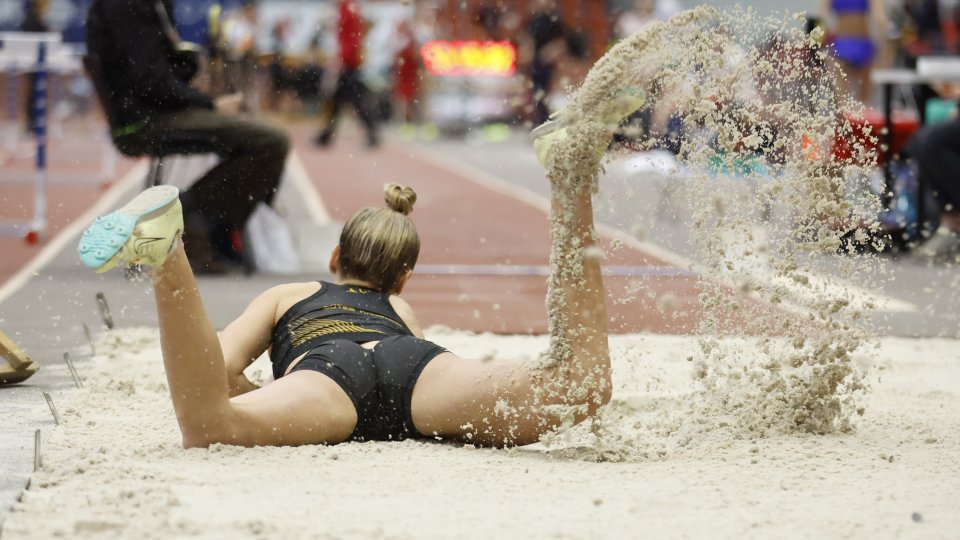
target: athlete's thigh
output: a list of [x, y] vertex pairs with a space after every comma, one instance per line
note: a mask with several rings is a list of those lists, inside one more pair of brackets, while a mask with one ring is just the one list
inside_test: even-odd
[[317, 371], [303, 370], [293, 372], [258, 389], [231, 399], [230, 404], [229, 439], [222, 442], [246, 446], [270, 445], [331, 444], [344, 441], [351, 435], [357, 423], [357, 412], [351, 400], [346, 393], [333, 379]]
[[529, 371], [521, 360], [509, 359], [477, 360], [465, 359], [451, 353], [445, 353], [438, 356], [425, 367], [414, 388], [411, 403], [411, 415], [416, 429], [424, 435], [449, 436], [469, 438], [493, 428], [499, 432], [505, 423], [502, 412], [506, 403], [513, 407], [520, 403], [526, 403], [531, 396], [531, 379]]

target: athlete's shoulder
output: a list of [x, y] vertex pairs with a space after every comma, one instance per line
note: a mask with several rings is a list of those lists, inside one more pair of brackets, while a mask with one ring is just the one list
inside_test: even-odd
[[288, 283], [274, 286], [267, 290], [264, 295], [272, 296], [279, 299], [293, 297], [304, 297], [312, 295], [321, 290], [323, 286], [323, 282], [314, 281], [310, 282]]
[[422, 330], [411, 306], [403, 299], [396, 295], [389, 295], [389, 301], [390, 305], [415, 337], [423, 338]]

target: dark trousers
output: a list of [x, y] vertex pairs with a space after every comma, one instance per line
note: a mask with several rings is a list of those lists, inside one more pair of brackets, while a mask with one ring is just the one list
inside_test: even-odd
[[907, 147], [908, 154], [916, 161], [922, 184], [935, 193], [938, 201], [942, 205], [951, 204], [954, 211], [960, 210], [960, 118], [922, 128], [912, 138]]
[[360, 73], [358, 69], [343, 69], [339, 75], [336, 88], [332, 100], [332, 107], [328, 124], [320, 136], [323, 142], [329, 142], [335, 132], [339, 116], [342, 110], [343, 105], [348, 103], [352, 104], [356, 111], [360, 120], [367, 130], [368, 142], [376, 143], [377, 139], [376, 126], [370, 110], [369, 97], [370, 92], [360, 78]]
[[281, 131], [261, 123], [204, 109], [192, 109], [154, 116], [137, 132], [113, 139], [120, 152], [132, 156], [216, 153], [221, 161], [192, 184], [184, 195], [206, 220], [242, 229], [259, 202], [270, 204], [278, 188], [289, 146], [287, 136]]
[[532, 66], [531, 77], [534, 107], [533, 116], [533, 125], [537, 126], [549, 120], [550, 112], [547, 101], [552, 79], [555, 69], [554, 65], [535, 59]]

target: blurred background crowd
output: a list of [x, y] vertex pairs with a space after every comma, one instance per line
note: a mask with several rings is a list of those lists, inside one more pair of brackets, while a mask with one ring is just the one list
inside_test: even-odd
[[[266, 115], [286, 121], [316, 118], [320, 129], [314, 141], [319, 147], [330, 145], [340, 113], [352, 108], [366, 130], [368, 148], [378, 146], [383, 129], [393, 129], [401, 138], [425, 140], [462, 135], [495, 141], [506, 139], [514, 129], [532, 129], [562, 107], [568, 89], [580, 83], [590, 68], [610, 47], [654, 22], [700, 4], [730, 7], [734, 1], [652, 0], [220, 0], [162, 0], [173, 16], [175, 40], [198, 45], [200, 61], [190, 84], [212, 97], [238, 96], [238, 113], [251, 117]], [[735, 3], [767, 13], [803, 12], [807, 30], [830, 52], [830, 68], [843, 73], [841, 90], [868, 106], [865, 122], [874, 133], [891, 132], [890, 152], [879, 158], [885, 174], [884, 198], [911, 191], [910, 206], [924, 205], [916, 183], [925, 182], [940, 193], [960, 191], [950, 178], [960, 173], [960, 141], [955, 137], [960, 86], [946, 77], [900, 79], [899, 93], [893, 97], [880, 72], [916, 70], [919, 58], [955, 58], [960, 50], [960, 2], [956, 0], [760, 0]], [[55, 32], [81, 56], [89, 42], [86, 17], [94, 0], [0, 0], [0, 31]], [[96, 91], [83, 69], [51, 69], [49, 114], [54, 121], [93, 111]], [[33, 73], [0, 66], [5, 76], [0, 93], [6, 108], [4, 125], [28, 132], [34, 129]], [[653, 109], [630, 118], [653, 147], [678, 153], [676, 130], [670, 111]], [[950, 249], [959, 249], [960, 216], [955, 212], [958, 196], [941, 197], [933, 221], [951, 224]], [[906, 214], [890, 214], [893, 228], [914, 222], [908, 236], [918, 237], [923, 216], [914, 209]], [[906, 173], [891, 165], [892, 156], [909, 153], [911, 139], [916, 165]], [[929, 138], [922, 130], [935, 124], [953, 125], [955, 129]], [[947, 149], [957, 156], [956, 163], [939, 159]]]
[[[363, 23], [361, 79], [369, 91], [366, 105], [377, 122], [399, 122], [405, 134], [435, 136], [438, 131], [456, 133], [480, 125], [530, 125], [542, 122], [550, 112], [563, 105], [564, 88], [578, 83], [590, 67], [613, 43], [695, 4], [712, 3], [722, 7], [729, 2], [693, 2], [689, 0], [365, 0], [358, 2]], [[173, 5], [180, 37], [203, 46], [205, 61], [195, 83], [214, 95], [243, 92], [243, 108], [251, 113], [266, 111], [294, 115], [328, 115], [340, 67], [337, 0], [176, 0]], [[819, 0], [804, 2], [752, 2], [758, 9], [805, 11], [813, 24], [820, 24], [849, 76], [852, 91], [869, 104], [879, 104], [869, 82], [870, 69], [912, 65], [918, 56], [957, 54], [960, 8], [955, 0], [864, 0], [860, 2]], [[66, 42], [84, 46], [85, 14], [91, 0], [0, 0], [0, 31], [60, 31]], [[922, 88], [922, 100], [934, 97], [954, 98], [951, 88]], [[68, 89], [82, 94], [90, 88], [76, 83]]]

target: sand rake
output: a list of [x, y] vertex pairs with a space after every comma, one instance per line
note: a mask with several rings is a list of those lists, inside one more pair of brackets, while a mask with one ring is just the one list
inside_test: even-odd
[[0, 330], [0, 356], [7, 362], [0, 365], [0, 386], [12, 385], [20, 383], [26, 380], [34, 374], [40, 369], [40, 365], [34, 361], [21, 349], [4, 333]]

